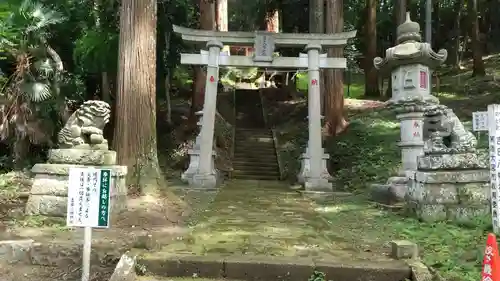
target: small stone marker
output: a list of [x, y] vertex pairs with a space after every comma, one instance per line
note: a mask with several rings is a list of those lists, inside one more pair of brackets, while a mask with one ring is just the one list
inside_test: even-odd
[[82, 281], [88, 281], [90, 277], [91, 242], [92, 236], [92, 228], [109, 228], [109, 216], [110, 186], [111, 170], [105, 169], [98, 169], [90, 167], [91, 168], [70, 168], [69, 174], [67, 216], [67, 226], [84, 227], [84, 240], [83, 251], [82, 274]]
[[136, 256], [130, 253], [131, 252], [126, 252], [128, 253], [123, 254], [120, 259], [112, 275], [109, 280], [112, 281], [132, 281], [136, 280], [135, 268], [136, 266]]
[[418, 256], [418, 246], [414, 243], [410, 241], [406, 240], [394, 240], [390, 242], [391, 248], [391, 257], [395, 259], [410, 259], [417, 258]]

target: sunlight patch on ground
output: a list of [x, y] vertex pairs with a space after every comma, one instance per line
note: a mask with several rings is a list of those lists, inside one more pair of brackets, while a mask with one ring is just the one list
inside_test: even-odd
[[368, 126], [375, 129], [396, 129], [400, 126], [398, 122], [394, 121], [385, 120], [381, 120], [377, 122], [373, 122], [373, 123]]

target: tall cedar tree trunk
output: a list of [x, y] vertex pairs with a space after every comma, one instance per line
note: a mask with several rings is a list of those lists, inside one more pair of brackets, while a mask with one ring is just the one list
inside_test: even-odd
[[440, 49], [444, 42], [441, 36], [442, 32], [441, 31], [441, 23], [440, 19], [442, 15], [440, 15], [440, 2], [435, 0], [433, 2], [432, 17], [431, 15], [434, 28], [432, 39], [433, 41], [432, 45], [434, 49]]
[[477, 0], [469, 0], [467, 4], [469, 22], [470, 30], [471, 46], [473, 59], [473, 71], [472, 76], [486, 76], [484, 63], [482, 59], [482, 53], [481, 46], [479, 40], [479, 30], [478, 21], [477, 4]]
[[[106, 69], [106, 64], [104, 63], [99, 66], [101, 70], [101, 74], [100, 72], [101, 78], [101, 99], [107, 103], [111, 103], [110, 92], [110, 85], [108, 73]], [[101, 18], [100, 20], [101, 1], [99, 0], [94, 0], [93, 3], [93, 11], [95, 27], [98, 30], [102, 29], [101, 28]]]
[[377, 54], [377, 43], [376, 22], [377, 4], [377, 0], [366, 0], [366, 19], [364, 27], [365, 28], [364, 33], [365, 33], [366, 51], [364, 64], [365, 78], [366, 81], [365, 86], [365, 96], [372, 97], [379, 97], [380, 93], [378, 85], [378, 73], [374, 65], [373, 61]]
[[[221, 31], [228, 31], [228, 0], [216, 0], [215, 19], [216, 17], [216, 30]], [[223, 51], [228, 53], [226, 54], [230, 54], [230, 46], [225, 46], [223, 47]]]
[[[325, 18], [324, 14], [325, 4], [325, 0], [309, 0], [309, 33], [325, 33]], [[324, 79], [320, 79], [320, 99], [321, 109], [324, 116], [325, 111], [325, 78], [326, 80], [325, 72], [320, 68], [320, 77], [323, 77]]]
[[[405, 21], [407, 9], [407, 0], [396, 0], [393, 9], [393, 17], [395, 24], [396, 24], [394, 29], [392, 30], [393, 34], [392, 38], [393, 40], [394, 45], [396, 45], [397, 39], [397, 33], [396, 31], [398, 26], [402, 24]], [[388, 81], [388, 87], [387, 87], [385, 96], [390, 97], [391, 97], [392, 93], [392, 80], [389, 74]]]
[[216, 29], [219, 31], [228, 31], [228, 0], [216, 0], [216, 25], [217, 25]]
[[272, 11], [266, 15], [266, 31], [277, 33], [279, 32], [279, 12], [278, 10], [274, 10]]
[[[326, 87], [325, 92], [325, 127], [324, 131], [328, 136], [332, 136], [340, 134], [347, 128], [348, 124], [344, 116], [344, 104], [343, 81], [343, 71], [339, 69], [329, 69], [325, 71], [325, 83]], [[326, 33], [335, 33], [342, 32], [344, 23], [343, 14], [343, 0], [326, 0]], [[328, 57], [343, 57], [343, 48], [328, 48]]]
[[499, 50], [500, 44], [500, 18], [498, 15], [498, 11], [500, 8], [500, 2], [496, 0], [490, 0], [488, 6], [489, 4], [488, 15], [488, 22], [490, 26], [488, 34], [489, 42], [489, 48], [490, 52], [494, 52]]
[[120, 30], [118, 68], [118, 75], [117, 79], [118, 87], [117, 96], [116, 123], [114, 135], [114, 142], [117, 153], [118, 163], [128, 167], [128, 184], [137, 186], [143, 194], [156, 194], [161, 180], [157, 155], [156, 120], [156, 38], [157, 13], [156, 0], [122, 0], [120, 15]]
[[[157, 5], [158, 5], [157, 17], [158, 21], [157, 48], [157, 75], [156, 79], [157, 95], [156, 97], [158, 102], [165, 100], [166, 112], [165, 120], [168, 125], [172, 124], [171, 111], [170, 86], [171, 76], [171, 72], [168, 66], [168, 60], [170, 49], [170, 38], [172, 32], [170, 28], [171, 24], [167, 12], [167, 4], [163, 1], [159, 1]], [[157, 125], [161, 128], [161, 124]]]
[[[197, 121], [194, 113], [202, 109], [203, 107], [205, 87], [206, 77], [206, 73], [203, 68], [198, 66], [194, 68], [195, 70], [194, 90], [193, 92], [191, 108], [190, 125], [195, 126]], [[207, 30], [216, 30], [215, 17], [215, 0], [200, 0], [199, 10], [200, 14], [200, 29]]]
[[453, 66], [453, 68], [458, 69], [460, 68], [460, 50], [461, 24], [462, 8], [464, 0], [456, 0], [453, 7], [455, 12], [453, 27], [452, 49], [449, 53], [449, 57], [448, 60], [449, 64]]

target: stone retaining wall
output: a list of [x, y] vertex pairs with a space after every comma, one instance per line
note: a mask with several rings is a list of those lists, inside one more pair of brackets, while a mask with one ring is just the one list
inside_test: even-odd
[[463, 223], [473, 223], [480, 219], [484, 218], [490, 214], [490, 196], [489, 171], [485, 162], [477, 155], [428, 155], [419, 157], [419, 170], [411, 176], [406, 197], [408, 210], [424, 221], [444, 221], [448, 220]]

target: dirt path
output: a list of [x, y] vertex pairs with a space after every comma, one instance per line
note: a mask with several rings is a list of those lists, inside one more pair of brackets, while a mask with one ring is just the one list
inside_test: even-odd
[[162, 248], [161, 252], [165, 254], [193, 254], [202, 255], [206, 254], [237, 255], [306, 256], [341, 260], [345, 258], [354, 259], [369, 259], [388, 260], [381, 253], [360, 251], [353, 246], [351, 239], [339, 239], [333, 242], [331, 233], [338, 233], [337, 237], [342, 235], [336, 226], [330, 224], [318, 213], [314, 209], [316, 205], [295, 191], [290, 190], [285, 183], [262, 181], [233, 181], [224, 186], [209, 209], [201, 213], [197, 223], [186, 237]]

